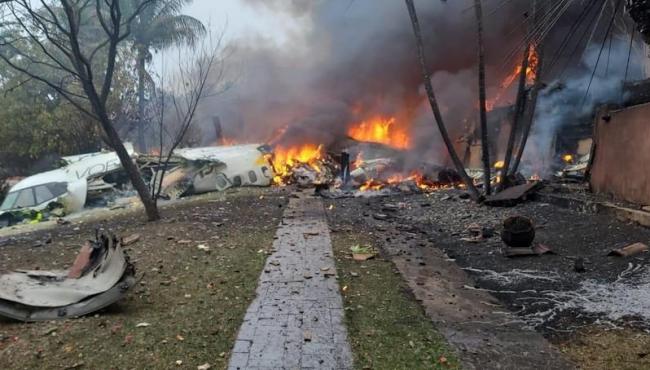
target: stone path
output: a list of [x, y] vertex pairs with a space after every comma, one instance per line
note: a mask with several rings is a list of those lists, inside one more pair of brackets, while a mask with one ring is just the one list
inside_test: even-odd
[[344, 314], [337, 281], [329, 232], [321, 200], [300, 194], [298, 198], [292, 198], [285, 212], [282, 223], [277, 231], [272, 254], [267, 260], [265, 268], [259, 280], [256, 299], [249, 306], [230, 359], [229, 369], [352, 369], [352, 357], [343, 320]]

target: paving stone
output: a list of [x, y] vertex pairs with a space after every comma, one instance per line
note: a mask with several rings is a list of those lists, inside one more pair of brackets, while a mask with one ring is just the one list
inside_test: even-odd
[[352, 357], [346, 329], [343, 322], [342, 300], [339, 291], [329, 232], [321, 200], [301, 194], [298, 198], [291, 199], [279, 228], [273, 246], [274, 253], [269, 257], [259, 280], [256, 299], [249, 306], [230, 359], [229, 369], [352, 369]]

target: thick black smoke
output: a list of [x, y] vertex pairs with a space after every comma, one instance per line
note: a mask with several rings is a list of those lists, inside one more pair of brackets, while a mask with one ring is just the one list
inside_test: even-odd
[[[235, 85], [229, 92], [202, 106], [202, 122], [210, 122], [210, 116], [220, 115], [225, 135], [241, 142], [266, 142], [282, 131], [281, 141], [308, 141], [330, 145], [345, 137], [349, 125], [377, 114], [395, 116], [399, 124], [408, 126], [413, 138], [413, 150], [418, 158], [440, 163], [446, 162], [446, 156], [424, 95], [411, 24], [404, 2], [400, 0], [246, 0], [247, 4], [306, 20], [309, 27], [279, 47], [263, 37], [236, 40], [233, 44], [235, 52], [227, 63], [237, 71]], [[453, 137], [457, 138], [471, 131], [477, 116], [477, 46], [476, 23], [472, 0], [416, 1], [435, 90], [438, 95], [447, 125]], [[494, 96], [502, 80], [519, 63], [520, 55], [516, 48], [522, 45], [524, 23], [530, 7], [528, 1], [484, 1], [486, 48], [488, 75], [488, 96]], [[205, 124], [206, 144], [210, 142], [211, 125]], [[558, 29], [567, 28], [560, 23]]]

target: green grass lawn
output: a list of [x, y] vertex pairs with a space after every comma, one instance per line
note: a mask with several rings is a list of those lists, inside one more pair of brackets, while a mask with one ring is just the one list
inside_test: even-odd
[[337, 232], [332, 234], [333, 245], [345, 308], [345, 320], [355, 360], [355, 367], [359, 369], [455, 369], [460, 367], [453, 352], [407, 289], [406, 284], [391, 262], [378, 257], [362, 262], [354, 261], [351, 257], [350, 247], [359, 244], [367, 244], [362, 236], [352, 233]]
[[[226, 368], [230, 352], [246, 310], [254, 296], [256, 285], [283, 209], [284, 200], [266, 197], [262, 200], [255, 196], [243, 196], [236, 199], [204, 202], [165, 209], [166, 216], [161, 222], [153, 223], [120, 219], [108, 222], [103, 226], [125, 236], [138, 232], [141, 236], [140, 242], [128, 247], [139, 277], [144, 274], [140, 283], [129, 292], [126, 298], [99, 314], [83, 318], [30, 324], [0, 320], [0, 356], [3, 369], [59, 369], [72, 368], [95, 369], [161, 369], [176, 368], [194, 369], [206, 363], [213, 369]], [[30, 241], [1, 249], [0, 269], [27, 268], [56, 266], [60, 268], [73, 261], [78, 244], [91, 235], [92, 225], [82, 225], [82, 229], [72, 235], [53, 236], [53, 244], [38, 248], [29, 248]], [[209, 252], [196, 248], [200, 243], [209, 246]], [[66, 228], [56, 229], [66, 235]]]

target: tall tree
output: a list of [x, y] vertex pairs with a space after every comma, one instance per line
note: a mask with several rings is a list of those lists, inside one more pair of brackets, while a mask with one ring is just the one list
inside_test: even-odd
[[[0, 47], [14, 50], [14, 54], [0, 53], [0, 58], [7, 64], [27, 77], [40, 82], [54, 90], [76, 108], [87, 115], [101, 127], [106, 139], [118, 156], [145, 208], [149, 221], [160, 219], [158, 210], [139, 171], [126, 149], [116, 130], [108, 107], [110, 99], [114, 92], [114, 79], [120, 46], [130, 36], [132, 22], [154, 0], [142, 0], [139, 5], [129, 9], [123, 7], [121, 0], [41, 0], [37, 2], [30, 0], [16, 0], [3, 5], [8, 15], [0, 28], [9, 22], [15, 24], [19, 31], [12, 37], [6, 37], [0, 40]], [[19, 46], [25, 38], [36, 44], [37, 53]], [[98, 22], [87, 22], [94, 18]], [[92, 35], [89, 30], [97, 31]]]
[[432, 86], [430, 73], [427, 66], [424, 49], [421, 31], [417, 14], [413, 0], [405, 0], [406, 5], [409, 13], [414, 33], [420, 66], [428, 99], [434, 115], [435, 120], [442, 138], [454, 165], [459, 175], [466, 186], [472, 199], [479, 201], [480, 195], [473, 182], [466, 172], [463, 164], [454, 148], [443, 120], [436, 96]]
[[198, 19], [180, 13], [185, 6], [191, 4], [194, 0], [125, 0], [135, 8], [145, 1], [152, 1], [151, 5], [146, 7], [134, 21], [130, 38], [133, 43], [136, 54], [138, 81], [138, 146], [141, 151], [147, 151], [147, 146], [145, 137], [146, 109], [146, 83], [153, 85], [152, 80], [147, 71], [147, 65], [152, 59], [152, 52], [157, 51], [176, 45], [185, 44], [194, 44], [197, 39], [206, 34], [206, 28]]
[[481, 0], [475, 0], [475, 11], [477, 22], [478, 46], [478, 73], [479, 79], [478, 83], [479, 91], [479, 115], [481, 131], [481, 146], [484, 176], [484, 189], [485, 195], [490, 195], [491, 191], [491, 167], [489, 151], [489, 141], [487, 123], [485, 72], [484, 45], [483, 42], [483, 17]]

